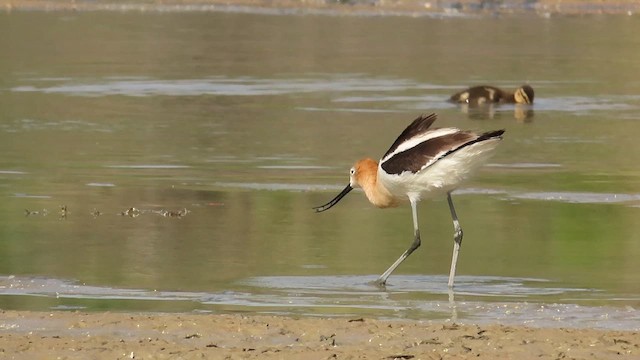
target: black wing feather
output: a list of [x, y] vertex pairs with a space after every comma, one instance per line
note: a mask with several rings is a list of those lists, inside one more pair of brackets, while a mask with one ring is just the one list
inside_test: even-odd
[[400, 144], [415, 136], [428, 130], [429, 128], [437, 118], [437, 114], [433, 113], [429, 115], [422, 114], [417, 118], [401, 133], [382, 158], [384, 158], [389, 154], [396, 150]]
[[463, 131], [445, 135], [427, 140], [411, 148], [396, 154], [381, 164], [382, 169], [389, 174], [400, 174], [406, 171], [414, 173], [420, 172], [427, 163], [432, 163], [466, 147], [489, 139], [501, 137], [505, 130], [489, 131], [479, 135], [468, 131]]

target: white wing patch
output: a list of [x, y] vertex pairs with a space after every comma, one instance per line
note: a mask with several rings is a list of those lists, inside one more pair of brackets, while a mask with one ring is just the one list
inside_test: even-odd
[[420, 171], [421, 171], [430, 166], [439, 160], [447, 153], [453, 149], [446, 149], [448, 150], [444, 150], [438, 153], [428, 162], [421, 167]]

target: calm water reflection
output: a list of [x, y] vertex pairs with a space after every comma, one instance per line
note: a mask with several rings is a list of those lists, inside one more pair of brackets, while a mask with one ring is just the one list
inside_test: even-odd
[[[628, 17], [428, 19], [231, 14], [53, 13], [2, 13], [0, 21], [0, 143], [0, 306], [4, 308], [70, 308], [187, 311], [263, 311], [442, 318], [449, 316], [433, 309], [448, 306], [444, 277], [450, 262], [452, 231], [446, 204], [441, 198], [421, 205], [425, 244], [390, 279], [388, 293], [365, 286], [369, 278], [382, 272], [412, 241], [409, 207], [383, 211], [371, 207], [361, 194], [351, 195], [330, 213], [317, 215], [310, 208], [323, 203], [345, 184], [352, 161], [365, 156], [380, 157], [401, 129], [420, 113], [438, 112], [440, 125], [482, 130], [506, 128], [505, 142], [491, 164], [455, 196], [465, 235], [459, 266], [461, 281], [456, 298], [463, 318], [494, 317], [503, 302], [522, 309], [522, 322], [540, 312], [522, 302], [565, 304], [568, 318], [593, 319], [585, 306], [613, 306], [608, 327], [640, 327], [634, 307], [640, 306], [640, 245], [639, 126], [640, 90], [640, 22]], [[489, 83], [510, 88], [527, 81], [537, 90], [534, 108], [506, 106], [467, 110], [444, 102], [451, 93], [472, 84]], [[161, 216], [184, 210], [184, 216]], [[139, 216], [125, 216], [135, 207]]]

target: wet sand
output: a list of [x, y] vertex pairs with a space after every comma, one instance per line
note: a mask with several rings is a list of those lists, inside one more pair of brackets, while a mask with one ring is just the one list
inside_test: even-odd
[[90, 313], [64, 311], [44, 312], [4, 311], [0, 318], [0, 356], [35, 359], [43, 358], [124, 359], [348, 359], [594, 359], [640, 359], [640, 333], [628, 331], [609, 331], [589, 329], [537, 328], [497, 325], [462, 325], [449, 322], [398, 320], [377, 320], [365, 318], [295, 318], [282, 316], [194, 314]]

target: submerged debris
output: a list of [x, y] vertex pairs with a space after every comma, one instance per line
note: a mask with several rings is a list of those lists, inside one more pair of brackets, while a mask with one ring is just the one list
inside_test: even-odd
[[120, 213], [120, 215], [125, 216], [134, 217], [132, 218], [138, 217], [141, 213], [142, 212], [138, 209], [134, 207], [132, 207]]
[[25, 216], [38, 216], [38, 215], [42, 216], [46, 216], [48, 215], [48, 211], [47, 209], [37, 210], [31, 210], [25, 209]]
[[190, 211], [188, 209], [184, 208], [181, 210], [175, 211], [165, 210], [163, 209], [156, 212], [157, 213], [162, 216], [167, 217], [175, 217], [180, 218], [187, 215]]
[[69, 212], [68, 213], [68, 209], [66, 205], [60, 205], [60, 209], [59, 213], [60, 215], [60, 219], [66, 219]]
[[[153, 209], [141, 209], [134, 207], [130, 207], [125, 210], [118, 213], [117, 215], [135, 218], [146, 213], [150, 213], [162, 216], [162, 217], [181, 218], [192, 212], [186, 208], [179, 210], [171, 210], [161, 209], [157, 210]], [[36, 210], [24, 209], [25, 216], [48, 216], [48, 209]], [[61, 205], [58, 214], [62, 220], [66, 219], [70, 212], [67, 205]], [[95, 218], [96, 218], [105, 214], [94, 207], [93, 210], [88, 213]]]
[[140, 209], [132, 207], [120, 213], [120, 215], [133, 217], [137, 217], [143, 214], [147, 213], [151, 213], [159, 215], [165, 217], [171, 217], [180, 218], [186, 216], [190, 211], [184, 207], [182, 210], [165, 210], [167, 209], [153, 210]]

